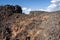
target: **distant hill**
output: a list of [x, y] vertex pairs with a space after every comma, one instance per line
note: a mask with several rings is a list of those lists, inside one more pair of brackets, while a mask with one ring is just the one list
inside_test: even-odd
[[20, 6], [6, 5], [5, 6], [1, 6], [0, 9], [0, 40], [60, 40], [60, 11], [55, 12], [51, 12], [37, 11], [31, 11], [30, 14], [24, 14], [23, 15], [22, 10]]

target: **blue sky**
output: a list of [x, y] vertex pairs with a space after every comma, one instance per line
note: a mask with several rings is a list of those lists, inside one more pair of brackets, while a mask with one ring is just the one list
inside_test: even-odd
[[32, 10], [36, 10], [49, 11], [55, 11], [60, 10], [60, 0], [0, 0], [0, 5], [4, 5], [8, 4], [13, 5], [20, 5], [22, 7], [23, 11], [27, 13], [28, 12]]
[[29, 8], [33, 9], [37, 9], [41, 8], [45, 9], [50, 3], [50, 0], [0, 0], [0, 5], [10, 4], [13, 5], [20, 5], [20, 6]]

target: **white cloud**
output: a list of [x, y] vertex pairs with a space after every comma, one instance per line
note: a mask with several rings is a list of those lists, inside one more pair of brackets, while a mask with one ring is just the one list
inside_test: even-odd
[[28, 10], [27, 8], [27, 11], [31, 11], [30, 7]]
[[44, 9], [39, 9], [43, 11], [53, 12], [51, 11], [56, 11], [60, 10], [60, 0], [51, 0], [51, 4], [48, 6], [46, 10]]
[[22, 9], [25, 14], [30, 14], [28, 13], [32, 10], [29, 8], [22, 8]]
[[48, 11], [49, 12], [56, 11], [60, 10], [60, 0], [51, 0], [51, 4], [46, 8], [48, 9], [39, 9], [35, 10], [28, 8], [22, 8], [23, 12], [27, 14], [29, 14], [29, 12], [33, 10], [34, 11]]
[[27, 8], [22, 8], [22, 10], [27, 10]]
[[39, 11], [48, 11], [44, 9], [43, 9], [39, 9]]
[[50, 11], [56, 11], [60, 10], [60, 0], [52, 0], [50, 5], [48, 6], [47, 11], [48, 11], [52, 12]]
[[53, 0], [50, 2], [55, 3], [56, 3], [60, 1], [60, 0]]

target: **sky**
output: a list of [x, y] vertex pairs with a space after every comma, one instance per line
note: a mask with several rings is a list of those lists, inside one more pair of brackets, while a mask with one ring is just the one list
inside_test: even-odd
[[23, 13], [24, 11], [27, 15], [30, 11], [50, 11], [48, 12], [56, 11], [60, 10], [60, 0], [0, 0], [0, 5], [4, 5], [8, 4], [13, 5], [20, 5], [22, 7]]

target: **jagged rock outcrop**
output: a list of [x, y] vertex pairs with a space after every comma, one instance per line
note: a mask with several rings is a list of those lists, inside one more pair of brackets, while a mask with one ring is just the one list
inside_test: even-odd
[[20, 6], [16, 5], [17, 6], [10, 5], [6, 5], [4, 6], [0, 6], [0, 21], [3, 20], [16, 13], [18, 13], [22, 14], [22, 8]]
[[21, 13], [22, 15], [22, 8], [20, 6], [16, 5], [17, 6], [10, 5], [6, 5], [4, 6], [0, 6], [0, 16], [2, 12], [3, 14], [2, 15], [8, 14], [11, 13], [9, 14], [13, 13], [11, 14], [16, 13]]
[[0, 6], [0, 11], [4, 11], [3, 10], [6, 12], [11, 11], [9, 12], [18, 13], [22, 13], [22, 8], [18, 5], [12, 6], [14, 5], [7, 5], [3, 6]]
[[[34, 14], [27, 14], [29, 15], [19, 13], [15, 13], [7, 18], [5, 18], [5, 19], [0, 21], [0, 40], [60, 40], [60, 14], [57, 12], [49, 12], [51, 13], [47, 12], [43, 12], [39, 13], [41, 12], [37, 13], [37, 12]], [[0, 15], [4, 16], [2, 13]], [[32, 13], [33, 13], [33, 12], [32, 11]], [[6, 14], [6, 16], [7, 16], [7, 15]]]

